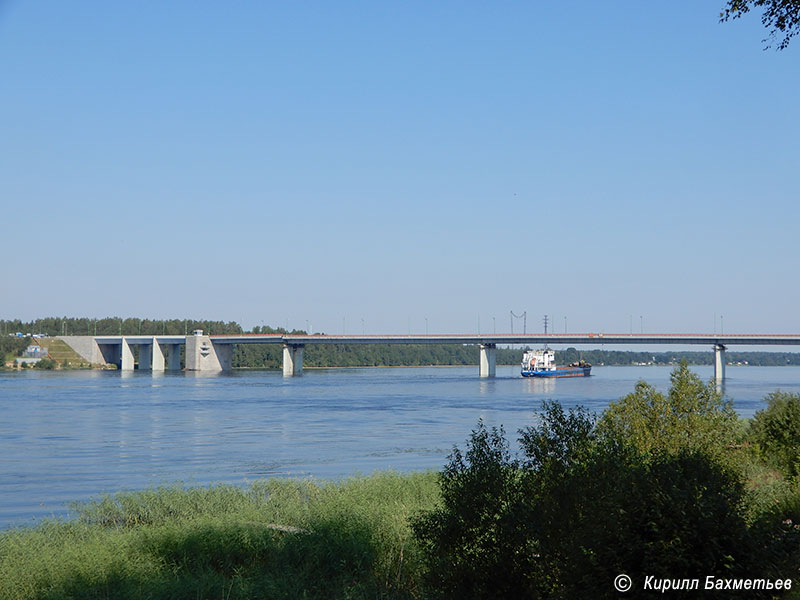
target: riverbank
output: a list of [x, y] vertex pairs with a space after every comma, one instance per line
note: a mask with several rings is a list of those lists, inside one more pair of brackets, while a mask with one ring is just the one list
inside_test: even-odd
[[32, 528], [13, 529], [0, 534], [0, 597], [9, 600], [64, 598], [194, 599], [199, 598], [418, 598], [421, 567], [418, 550], [408, 525], [409, 517], [436, 504], [440, 493], [435, 472], [404, 475], [383, 471], [368, 477], [351, 478], [339, 483], [319, 483], [312, 480], [265, 479], [243, 487], [225, 485], [206, 488], [160, 488], [147, 491], [122, 493], [73, 506], [76, 518], [69, 521], [45, 521]]
[[[17, 528], [0, 533], [0, 596], [3, 600], [102, 599], [195, 600], [199, 598], [234, 600], [317, 598], [408, 600], [423, 598], [427, 566], [409, 520], [442, 504], [439, 474], [429, 471], [403, 475], [390, 471], [333, 483], [273, 478], [256, 481], [246, 487], [226, 485], [203, 488], [163, 487], [115, 494], [73, 506], [74, 520], [46, 520], [33, 527]], [[744, 468], [750, 520], [754, 524], [781, 505], [797, 506], [797, 488], [771, 470], [752, 462]]]

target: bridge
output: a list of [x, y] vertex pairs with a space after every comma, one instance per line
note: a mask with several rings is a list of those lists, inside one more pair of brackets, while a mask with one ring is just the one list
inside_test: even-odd
[[181, 369], [181, 346], [185, 346], [185, 367], [186, 371], [215, 372], [231, 370], [233, 351], [236, 344], [280, 344], [283, 349], [283, 373], [286, 378], [302, 374], [304, 348], [309, 345], [336, 344], [450, 344], [475, 345], [480, 348], [479, 377], [494, 377], [496, 372], [496, 349], [498, 345], [527, 345], [533, 347], [548, 345], [694, 345], [712, 347], [715, 353], [715, 379], [721, 383], [725, 375], [725, 350], [732, 345], [759, 346], [800, 345], [800, 334], [634, 334], [591, 333], [577, 334], [505, 334], [337, 335], [244, 334], [226, 335], [205, 335], [200, 329], [191, 335], [119, 336], [59, 336], [77, 353], [92, 364], [110, 363], [127, 372], [134, 369], [134, 346], [138, 347], [140, 370], [164, 371]]

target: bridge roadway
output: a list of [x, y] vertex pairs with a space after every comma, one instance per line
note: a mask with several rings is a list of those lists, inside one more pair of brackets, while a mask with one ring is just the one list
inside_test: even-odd
[[682, 333], [652, 334], [621, 334], [603, 333], [555, 334], [439, 334], [363, 335], [307, 335], [261, 334], [209, 335], [213, 343], [226, 344], [257, 343], [311, 344], [466, 344], [474, 345], [493, 344], [518, 344], [525, 345], [560, 344], [615, 344], [648, 344], [653, 345], [672, 344], [697, 345], [800, 345], [800, 334], [686, 334]]
[[[283, 348], [283, 372], [286, 377], [302, 374], [304, 346], [316, 344], [453, 344], [476, 345], [480, 347], [480, 360], [479, 373], [481, 377], [494, 377], [496, 369], [496, 349], [498, 344], [538, 346], [549, 345], [663, 345], [668, 344], [712, 346], [715, 352], [715, 379], [721, 383], [724, 378], [726, 348], [733, 345], [768, 345], [777, 346], [800, 345], [800, 334], [643, 334], [586, 333], [580, 334], [505, 334], [337, 335], [240, 334], [227, 335], [204, 335], [201, 330], [189, 335], [123, 336], [70, 336], [60, 337], [91, 363], [115, 363], [122, 370], [134, 370], [133, 346], [138, 346], [140, 370], [180, 370], [180, 345], [186, 345], [185, 369], [189, 371], [222, 371], [231, 369], [233, 349], [236, 344], [281, 344]], [[168, 361], [165, 365], [165, 348]]]

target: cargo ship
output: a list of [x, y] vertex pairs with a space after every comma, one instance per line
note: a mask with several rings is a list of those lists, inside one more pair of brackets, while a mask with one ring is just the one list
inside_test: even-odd
[[544, 349], [542, 350], [529, 350], [524, 353], [521, 366], [522, 368], [521, 373], [523, 377], [580, 377], [589, 376], [591, 371], [591, 365], [582, 360], [571, 363], [566, 366], [556, 366], [554, 354], [554, 350]]

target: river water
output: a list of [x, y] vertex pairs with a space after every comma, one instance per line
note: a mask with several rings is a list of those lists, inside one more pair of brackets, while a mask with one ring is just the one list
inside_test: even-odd
[[[456, 367], [340, 369], [306, 369], [302, 377], [286, 379], [277, 371], [240, 371], [221, 375], [126, 373], [103, 371], [29, 371], [0, 373], [0, 528], [33, 523], [38, 517], [67, 515], [67, 503], [121, 490], [133, 490], [166, 483], [202, 485], [222, 482], [237, 483], [268, 476], [335, 479], [384, 468], [405, 471], [441, 468], [454, 444], [461, 446], [481, 417], [488, 425], [503, 425], [510, 439], [515, 439], [517, 430], [533, 423], [544, 399], [558, 400], [567, 407], [580, 405], [599, 413], [612, 401], [632, 391], [637, 380], [643, 379], [665, 392], [669, 385], [670, 367], [594, 367], [592, 377], [555, 380], [522, 379], [518, 367], [498, 367], [495, 379], [479, 379], [476, 366]], [[763, 405], [763, 397], [776, 389], [800, 393], [800, 367], [728, 367], [725, 392], [741, 415], [749, 417]], [[693, 367], [704, 380], [712, 376], [712, 367]]]

